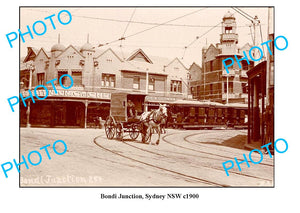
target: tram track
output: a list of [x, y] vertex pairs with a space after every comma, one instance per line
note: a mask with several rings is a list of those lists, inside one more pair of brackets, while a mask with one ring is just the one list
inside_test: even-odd
[[[133, 158], [126, 155], [122, 154], [110, 149], [105, 147], [97, 142], [97, 139], [102, 136], [98, 136], [94, 138], [93, 141], [97, 146], [104, 150], [109, 152], [113, 154], [124, 158], [132, 161], [137, 162], [144, 165], [167, 172], [186, 178], [190, 179], [194, 181], [210, 185], [210, 186], [229, 187], [229, 185], [225, 184], [221, 184], [216, 182], [210, 181], [205, 179], [190, 175], [175, 171], [175, 170], [164, 168], [160, 166], [155, 165], [144, 161]], [[123, 143], [128, 145], [127, 143], [123, 142]], [[160, 154], [159, 154], [161, 156], [165, 156]], [[151, 152], [153, 154], [155, 152]], [[150, 152], [149, 150], [146, 151], [148, 151]]]
[[[175, 158], [173, 157], [172, 157], [164, 155], [154, 152], [144, 149], [141, 148], [133, 145], [123, 141], [121, 141], [127, 145], [132, 147], [149, 153], [154, 154], [158, 156], [162, 156], [166, 158]], [[262, 180], [269, 181], [273, 181], [269, 179], [268, 179], [255, 176], [246, 174], [241, 174], [243, 173], [233, 171], [229, 171], [229, 173], [238, 175], [243, 176], [249, 177]], [[216, 167], [201, 165], [201, 167], [210, 168], [208, 169], [213, 169], [221, 171], [224, 171], [224, 169], [221, 169]], [[210, 159], [218, 160], [220, 159], [216, 159], [212, 158]], [[201, 157], [204, 158], [208, 158], [206, 157]], [[199, 157], [201, 156], [196, 156]]]
[[[264, 178], [253, 176], [254, 175], [243, 174], [239, 172], [231, 171], [228, 172], [231, 173], [232, 173], [237, 175], [250, 177], [254, 178], [268, 181], [272, 181], [272, 180]], [[186, 138], [192, 136], [192, 135], [196, 135], [200, 133], [198, 133], [196, 134], [188, 135], [184, 137], [184, 140], [187, 141]], [[225, 170], [215, 167], [209, 167], [217, 170], [219, 170], [223, 171]], [[163, 138], [164, 142], [167, 142], [165, 138], [165, 135]], [[217, 160], [221, 160], [219, 159], [214, 159]], [[206, 134], [208, 133], [204, 133], [202, 134]], [[206, 149], [206, 146], [202, 146], [205, 147]], [[223, 151], [222, 149], [221, 151]], [[265, 165], [267, 165], [266, 163]], [[202, 164], [201, 166], [203, 166]], [[204, 167], [206, 167], [205, 165]]]
[[[153, 154], [157, 156], [162, 157], [169, 159], [176, 160], [175, 157], [165, 155], [155, 152], [145, 149], [136, 146], [124, 141], [119, 141], [126, 145], [142, 151], [145, 152]], [[255, 176], [234, 171], [230, 171], [231, 174], [236, 174], [234, 175], [242, 176], [250, 178], [252, 178], [264, 181], [269, 181], [271, 182], [272, 180], [265, 178]], [[211, 166], [200, 165], [200, 167], [209, 168], [207, 169], [212, 169], [220, 171], [225, 171], [222, 169], [217, 167]], [[122, 157], [126, 157], [128, 159], [136, 161], [140, 163], [142, 163], [149, 166], [149, 164], [149, 163], [135, 159], [132, 158], [127, 156], [124, 156], [121, 154]], [[174, 172], [174, 170], [164, 169], [166, 168], [159, 167], [159, 169]], [[106, 150], [115, 154], [116, 154], [115, 151], [110, 150]], [[150, 164], [151, 167], [153, 167], [157, 168], [157, 166], [152, 164]], [[219, 160], [221, 159], [212, 158], [211, 159], [215, 160]], [[176, 174], [183, 174], [178, 172], [177, 172], [175, 171]], [[203, 158], [203, 156], [195, 156], [197, 157], [201, 157]], [[204, 158], [208, 158], [209, 157], [204, 157]], [[116, 155], [120, 155], [119, 153]], [[179, 154], [183, 154], [185, 153], [181, 153]], [[195, 177], [199, 179], [201, 178]], [[187, 176], [191, 177], [190, 175]], [[165, 138], [164, 141], [166, 141]], [[97, 144], [98, 146], [100, 145], [98, 144]], [[100, 137], [102, 136], [97, 136]], [[94, 142], [95, 144], [95, 139]], [[191, 176], [194, 177], [196, 176]], [[186, 175], [185, 173], [184, 175]], [[203, 180], [202, 178], [201, 180]], [[206, 179], [205, 181], [207, 181]]]
[[[188, 150], [195, 152], [201, 153], [209, 155], [216, 156], [223, 158], [225, 160], [229, 160], [227, 159], [232, 158], [232, 156], [228, 156], [216, 154], [211, 152], [202, 151], [194, 149], [184, 146], [176, 144], [173, 143], [167, 140], [166, 141], [166, 137], [168, 137], [175, 134], [175, 133], [172, 134], [163, 136], [162, 139], [164, 142], [173, 146], [175, 146], [183, 149]], [[204, 147], [205, 148], [210, 148], [206, 146], [202, 146], [201, 144], [198, 144], [192, 143], [185, 138], [189, 137], [193, 135], [189, 135], [183, 138], [185, 142], [195, 145]], [[269, 166], [269, 167], [273, 167], [273, 165], [262, 163], [260, 163], [260, 165]], [[201, 135], [206, 134], [208, 133], [196, 133], [192, 136], [197, 135]], [[244, 159], [240, 158], [236, 158], [237, 160], [244, 161]], [[224, 151], [222, 150], [221, 150], [219, 151]], [[249, 161], [247, 162], [252, 162], [250, 161]], [[211, 147], [210, 149], [212, 149]], [[233, 152], [232, 154], [234, 154]]]
[[[193, 142], [187, 139], [190, 137], [200, 134], [201, 133], [194, 133], [196, 134], [188, 135], [183, 138], [185, 142], [196, 145], [202, 147], [211, 149], [216, 149], [215, 148], [210, 147], [206, 146], [202, 144], [199, 142]], [[218, 150], [223, 152], [230, 153], [232, 156], [232, 154], [236, 154], [237, 153], [230, 152], [226, 150], [218, 149], [215, 150]], [[269, 166], [273, 167], [273, 165], [268, 164], [264, 163], [260, 163], [260, 165]], [[237, 160], [243, 161], [245, 159], [237, 158]], [[252, 161], [247, 161], [250, 162]]]

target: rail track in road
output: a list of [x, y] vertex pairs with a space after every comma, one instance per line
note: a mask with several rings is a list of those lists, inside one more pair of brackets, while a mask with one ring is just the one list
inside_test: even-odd
[[[219, 156], [217, 157], [226, 158], [228, 161], [228, 156], [225, 156], [216, 154], [209, 152], [202, 151], [189, 148], [190, 147], [186, 147], [179, 145], [175, 144], [167, 140], [166, 141], [166, 137], [173, 135], [171, 133], [170, 135], [166, 135], [161, 139], [165, 140], [163, 141], [171, 145], [181, 148], [189, 150], [196, 152], [202, 153], [214, 156]], [[268, 181], [272, 181], [272, 180], [264, 178], [258, 177], [251, 175], [245, 174], [238, 172], [233, 171], [229, 171], [227, 172], [243, 176], [250, 177], [254, 178]], [[191, 143], [185, 139], [188, 137], [190, 137], [195, 135], [208, 134], [206, 133], [196, 133], [189, 135], [188, 135], [184, 137], [184, 141], [188, 142]], [[216, 168], [218, 167], [210, 167], [217, 170], [225, 171], [223, 170], [225, 169]], [[272, 166], [272, 165], [260, 163], [260, 165]], [[213, 159], [218, 160], [219, 160], [223, 162], [225, 161], [215, 158]], [[209, 148], [210, 147], [204, 146], [202, 147], [207, 148]], [[240, 159], [236, 158], [239, 160], [243, 160], [244, 159]], [[196, 144], [200, 146], [202, 145], [200, 144]], [[193, 142], [192, 144], [194, 144]], [[249, 160], [248, 162], [250, 162]]]
[[[133, 161], [152, 167], [178, 175], [186, 178], [187, 177], [200, 182], [205, 183], [216, 186], [230, 186], [226, 184], [221, 184], [217, 182], [211, 181], [191, 175], [186, 174], [184, 173], [169, 169], [164, 168], [145, 161], [139, 160], [124, 154], [121, 154], [104, 146], [97, 143], [96, 139], [102, 136], [100, 135], [94, 139], [94, 143], [101, 148], [114, 154]], [[142, 148], [134, 145], [130, 142], [122, 141], [122, 143], [134, 148], [140, 150], [144, 152], [150, 153], [154, 155], [174, 160], [176, 157], [169, 156], [156, 152], [145, 149]], [[270, 181], [271, 182], [272, 180], [265, 178], [254, 176], [253, 175], [240, 173], [241, 172], [230, 171], [231, 174], [233, 174], [250, 178], [254, 178], [258, 180], [266, 181]], [[214, 166], [213, 168], [212, 166], [198, 165], [201, 167], [222, 171], [225, 171], [222, 169]], [[205, 152], [184, 147], [185, 148], [202, 153], [208, 154], [211, 155], [215, 155], [215, 154], [209, 152]], [[198, 156], [194, 155], [195, 157], [206, 158], [221, 161], [223, 161], [219, 158], [213, 158], [202, 156]], [[166, 136], [165, 135], [162, 139], [165, 143], [170, 143], [170, 141], [166, 140]], [[216, 155], [217, 156], [219, 157], [228, 159], [228, 156]], [[186, 155], [186, 153], [178, 153], [181, 154]], [[181, 146], [178, 147], [182, 148]]]
[[[210, 181], [205, 179], [190, 175], [179, 172], [169, 169], [158, 166], [144, 161], [139, 160], [123, 154], [121, 154], [115, 151], [105, 147], [97, 142], [97, 139], [102, 136], [100, 135], [93, 139], [93, 141], [96, 145], [104, 150], [105, 150], [112, 153], [113, 154], [130, 160], [136, 162], [140, 163], [147, 166], [157, 169], [174, 174], [185, 178], [185, 179], [187, 178], [197, 182], [204, 183], [213, 186], [225, 187], [229, 187], [229, 185], [217, 183], [217, 182]], [[129, 145], [125, 142], [123, 142], [123, 143]], [[152, 155], [154, 153], [153, 151]], [[163, 156], [165, 155], [160, 155]]]
[[[166, 141], [166, 137], [168, 137], [174, 134], [174, 133], [172, 134], [163, 136], [162, 138], [164, 141], [165, 142], [173, 146], [175, 146], [184, 149], [192, 151], [209, 155], [216, 156], [223, 158], [224, 158], [225, 162], [227, 159], [228, 161], [230, 157], [232, 160], [234, 156], [228, 156], [217, 154], [210, 152], [193, 149], [188, 147], [176, 144], [173, 143], [167, 140]], [[186, 139], [189, 137], [191, 137], [197, 135], [210, 134], [206, 132], [204, 133], [196, 133], [189, 135], [186, 136], [182, 139], [186, 142], [195, 145], [200, 146], [204, 148], [215, 149], [211, 147], [208, 147], [200, 143], [192, 142]], [[273, 165], [262, 163], [258, 164], [260, 165], [269, 166], [269, 167], [273, 167]], [[229, 152], [225, 150], [218, 149], [216, 150], [221, 150], [221, 151], [230, 153], [231, 154], [235, 154], [230, 152]], [[245, 160], [237, 157], [236, 157], [238, 161], [239, 160], [242, 161]], [[250, 162], [252, 161], [247, 161]]]

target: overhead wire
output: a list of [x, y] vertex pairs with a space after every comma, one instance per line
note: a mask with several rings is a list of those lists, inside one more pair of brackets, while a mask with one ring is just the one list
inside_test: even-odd
[[[135, 8], [132, 13], [129, 21], [126, 26], [121, 38], [120, 43], [120, 48], [123, 59], [125, 59], [123, 51], [123, 40], [124, 40], [126, 39], [124, 37], [127, 30], [129, 26], [130, 22], [131, 22], [136, 10], [136, 8]], [[123, 37], [124, 39], [122, 39]]]
[[[119, 22], [123, 23], [125, 22], [129, 22], [129, 20], [112, 19], [108, 18], [93, 17], [78, 15], [75, 16], [75, 17], [91, 19], [95, 19], [104, 21]], [[185, 27], [198, 28], [204, 28], [213, 27], [213, 25], [199, 25], [181, 24], [172, 24], [166, 23], [168, 24], [164, 24], [164, 26]], [[131, 21], [131, 24], [135, 24], [152, 25], [161, 25], [161, 23], [149, 22], [135, 21]], [[240, 25], [242, 26], [237, 26], [240, 27], [246, 27], [248, 26], [244, 26]]]
[[[262, 44], [263, 42], [263, 38], [261, 25], [260, 21], [254, 18], [250, 15], [244, 11], [239, 8], [235, 8], [238, 10], [244, 14], [245, 16], [243, 17], [247, 16], [250, 18], [245, 17], [252, 22], [252, 24], [256, 25], [255, 21], [257, 21], [258, 25], [259, 25], [260, 37]], [[263, 55], [265, 55], [265, 49], [263, 45], [262, 47]], [[251, 26], [250, 25], [251, 36], [254, 44], [254, 39], [252, 35]], [[241, 13], [239, 14], [243, 15]]]
[[250, 15], [241, 9], [237, 7], [235, 7], [235, 8], [245, 15], [249, 17], [250, 19], [254, 19], [253, 16]]
[[[159, 24], [160, 25], [151, 26], [153, 27], [147, 28], [145, 29], [129, 35], [125, 37], [123, 37], [124, 40], [131, 37], [135, 36], [148, 31], [163, 25], [168, 24], [166, 23], [172, 22], [185, 17], [191, 15], [207, 8], [202, 8], [204, 9], [200, 9], [186, 14], [170, 20]], [[99, 46], [110, 45], [108, 44], [114, 43], [120, 40], [120, 37], [119, 39], [113, 40], [104, 44], [100, 44]]]
[[[186, 46], [184, 47], [184, 51], [182, 59], [185, 57], [186, 51], [189, 48], [197, 41], [202, 37], [208, 33], [215, 28], [219, 26], [221, 22], [216, 25], [212, 26], [208, 25], [198, 25], [178, 24], [171, 24], [170, 22], [183, 18], [189, 15], [191, 15], [207, 8], [202, 8], [200, 9], [192, 12], [178, 17], [162, 23], [147, 22], [135, 21], [131, 20], [134, 14], [133, 12], [129, 20], [108, 19], [104, 18], [93, 17], [78, 15], [73, 15], [71, 16], [82, 18], [94, 19], [99, 20], [109, 21], [126, 22], [127, 24], [121, 38], [102, 44], [98, 45], [101, 46], [107, 45], [120, 41], [121, 43], [122, 48], [123, 46], [123, 41], [128, 38], [135, 36], [153, 29], [162, 26], [168, 26], [189, 27], [209, 27], [211, 28], [200, 36], [196, 36], [196, 38]], [[138, 24], [155, 25], [153, 26], [129, 35], [125, 36], [129, 26], [129, 24]], [[242, 11], [238, 8], [233, 8], [234, 10], [249, 20], [250, 20], [249, 15]], [[239, 26], [242, 27], [249, 27], [247, 26]], [[46, 12], [48, 11], [43, 11], [39, 10], [42, 12]], [[178, 47], [173, 47], [176, 48], [180, 48]], [[125, 56], [122, 53], [123, 57]]]
[[208, 33], [222, 23], [223, 22], [219, 22], [219, 23], [215, 25], [208, 30], [206, 32], [199, 36], [196, 36], [195, 41], [194, 39], [191, 43], [184, 47], [184, 50], [182, 58], [183, 59], [185, 55], [187, 48], [188, 48], [198, 40]]
[[233, 9], [241, 15], [250, 21], [253, 22], [253, 18], [251, 16], [251, 18], [244, 14], [243, 15], [243, 11], [242, 13], [238, 8], [232, 7], [232, 9]]

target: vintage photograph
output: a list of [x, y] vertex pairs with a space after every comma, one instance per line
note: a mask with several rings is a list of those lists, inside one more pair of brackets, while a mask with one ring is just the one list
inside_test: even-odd
[[[274, 7], [24, 7], [20, 6], [20, 31], [16, 35], [20, 36], [20, 93], [18, 106], [14, 99], [8, 100], [13, 111], [19, 108], [20, 132], [20, 187], [274, 187], [274, 45], [274, 39]], [[10, 34], [10, 45], [15, 45], [14, 34]]]

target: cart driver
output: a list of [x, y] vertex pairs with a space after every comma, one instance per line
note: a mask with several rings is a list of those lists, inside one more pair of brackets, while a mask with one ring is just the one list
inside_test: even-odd
[[127, 105], [127, 106], [129, 113], [129, 117], [134, 118], [135, 116], [135, 105], [129, 98]]

